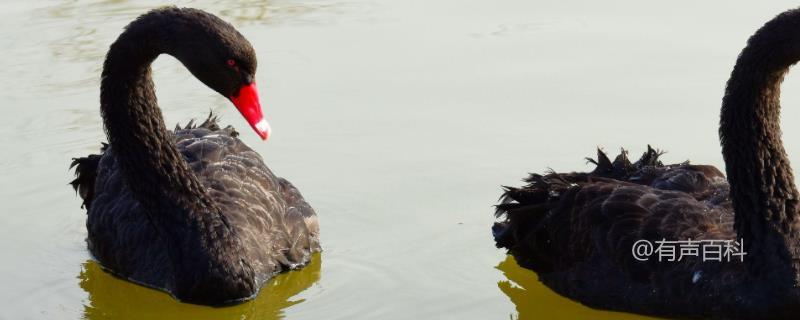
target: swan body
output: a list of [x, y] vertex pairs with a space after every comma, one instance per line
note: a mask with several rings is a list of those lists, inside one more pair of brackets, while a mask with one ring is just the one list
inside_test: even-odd
[[[779, 125], [780, 85], [789, 67], [800, 59], [800, 10], [790, 10], [774, 18], [752, 36], [738, 59], [727, 85], [721, 113], [720, 134], [727, 175], [712, 166], [685, 163], [665, 165], [658, 159], [661, 153], [649, 147], [639, 160], [632, 163], [624, 151], [612, 161], [602, 151], [591, 161], [598, 166], [591, 172], [533, 174], [524, 180], [529, 184], [519, 188], [507, 187], [497, 208], [497, 216], [502, 219], [492, 227], [496, 245], [507, 250], [521, 266], [536, 271], [541, 281], [558, 293], [592, 307], [667, 317], [731, 319], [796, 319], [800, 314], [800, 228], [799, 199], [792, 172], [781, 142]], [[720, 261], [704, 259], [702, 255], [688, 256], [676, 261], [658, 260], [655, 255], [641, 261], [633, 252], [635, 243], [641, 239], [654, 244], [658, 241], [736, 241], [741, 245], [742, 255]]]
[[265, 138], [267, 134], [254, 88], [255, 56], [249, 44], [233, 27], [212, 15], [199, 10], [171, 8], [153, 10], [134, 21], [111, 47], [105, 63], [101, 88], [101, 108], [109, 141], [100, 154], [75, 159], [76, 177], [72, 184], [81, 196], [87, 209], [88, 249], [105, 270], [137, 283], [166, 291], [182, 301], [201, 304], [219, 305], [239, 302], [253, 297], [268, 279], [279, 272], [298, 268], [308, 263], [313, 252], [319, 251], [317, 215], [295, 187], [269, 170], [259, 155], [238, 139], [238, 133], [231, 127], [221, 128], [213, 115], [197, 127], [192, 124], [167, 131], [156, 103], [149, 65], [159, 53], [173, 54], [202, 81], [234, 102], [256, 131]]

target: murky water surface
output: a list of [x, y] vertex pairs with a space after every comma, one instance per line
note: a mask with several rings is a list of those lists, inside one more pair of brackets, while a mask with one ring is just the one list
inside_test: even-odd
[[[182, 319], [614, 319], [638, 317], [592, 310], [555, 295], [536, 281], [536, 275], [519, 267], [493, 246], [490, 234], [492, 208], [503, 184], [516, 184], [525, 173], [553, 169], [565, 171], [590, 169], [582, 160], [600, 146], [613, 150], [623, 146], [638, 154], [648, 143], [669, 151], [665, 159], [676, 162], [687, 159], [722, 166], [716, 134], [719, 106], [725, 80], [747, 37], [766, 20], [794, 4], [788, 1], [752, 4], [681, 2], [645, 3], [640, 1], [555, 3], [522, 0], [496, 1], [450, 0], [406, 1], [370, 0], [178, 1], [179, 5], [206, 9], [235, 24], [257, 49], [259, 62], [258, 83], [275, 135], [265, 144], [247, 129], [241, 137], [264, 157], [271, 169], [295, 182], [320, 215], [324, 250], [308, 268], [276, 277], [255, 301], [228, 308], [210, 308], [177, 303], [167, 295], [115, 279], [92, 262], [85, 247], [85, 214], [69, 185], [69, 159], [96, 151], [104, 137], [98, 112], [99, 74], [105, 50], [128, 21], [160, 3], [117, 0], [29, 1], [6, 0], [0, 4], [0, 177], [0, 319]], [[163, 56], [153, 65], [159, 99], [169, 125], [205, 116], [210, 109], [221, 114], [225, 123], [246, 129], [246, 123], [228, 103], [192, 77], [174, 58]], [[800, 129], [793, 125], [800, 115], [800, 76], [790, 75], [784, 86], [784, 134], [792, 160], [800, 164]]]

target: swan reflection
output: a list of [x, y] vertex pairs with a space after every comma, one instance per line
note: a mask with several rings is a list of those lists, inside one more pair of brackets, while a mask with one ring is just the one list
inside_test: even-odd
[[321, 254], [315, 253], [309, 265], [301, 269], [280, 274], [268, 281], [262, 289], [258, 297], [250, 301], [232, 306], [219, 308], [180, 303], [164, 292], [133, 284], [113, 276], [102, 270], [96, 262], [92, 260], [85, 262], [79, 276], [80, 287], [89, 294], [84, 307], [84, 318], [92, 320], [105, 319], [191, 319], [195, 320], [210, 319], [235, 319], [239, 320], [252, 319], [266, 320], [283, 318], [285, 309], [305, 301], [305, 299], [291, 299], [313, 285], [320, 280]]
[[512, 315], [510, 319], [519, 320], [548, 319], [607, 319], [612, 320], [656, 319], [648, 317], [623, 313], [595, 310], [557, 294], [542, 284], [538, 279], [537, 273], [519, 266], [511, 255], [507, 255], [505, 260], [499, 263], [495, 268], [501, 271], [506, 279], [498, 282], [499, 289], [505, 294], [516, 307], [516, 315]]

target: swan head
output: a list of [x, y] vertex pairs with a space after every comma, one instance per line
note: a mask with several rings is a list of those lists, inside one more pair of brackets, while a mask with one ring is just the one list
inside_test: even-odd
[[269, 137], [270, 127], [264, 117], [255, 81], [257, 63], [255, 51], [247, 39], [230, 24], [211, 14], [200, 10], [190, 9], [178, 9], [184, 11], [183, 19], [176, 19], [169, 30], [171, 42], [164, 45], [168, 54], [175, 56], [197, 78], [209, 87], [230, 100], [240, 112], [247, 122], [264, 141]]

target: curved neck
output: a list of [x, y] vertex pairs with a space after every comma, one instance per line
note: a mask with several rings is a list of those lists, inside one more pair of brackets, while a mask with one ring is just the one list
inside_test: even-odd
[[177, 149], [173, 140], [166, 128], [156, 98], [151, 75], [150, 64], [158, 55], [168, 50], [159, 41], [159, 33], [150, 28], [138, 28], [132, 24], [111, 46], [106, 58], [102, 75], [101, 88], [101, 110], [107, 135], [129, 187], [141, 203], [152, 212], [163, 211], [156, 220], [175, 219], [178, 224], [184, 219], [183, 215], [213, 207], [213, 203], [206, 194], [202, 185]]
[[792, 171], [781, 140], [780, 119], [780, 86], [790, 66], [800, 60], [800, 12], [793, 10], [780, 15], [766, 24], [749, 39], [747, 46], [739, 57], [727, 85], [721, 112], [720, 135], [731, 195], [735, 211], [735, 227], [739, 238], [743, 239], [747, 253], [745, 260], [752, 268], [782, 266], [791, 267], [790, 272], [796, 284], [800, 257], [798, 203], [798, 192], [795, 186]]
[[[253, 287], [252, 269], [240, 260], [244, 255], [238, 238], [226, 219], [181, 155], [165, 125], [157, 103], [149, 65], [160, 53], [170, 53], [181, 44], [174, 39], [181, 39], [181, 33], [170, 29], [169, 20], [163, 17], [167, 14], [181, 14], [181, 9], [174, 8], [155, 11], [134, 21], [109, 49], [103, 69], [101, 87], [101, 110], [108, 139], [126, 182], [135, 197], [144, 208], [148, 218], [166, 245], [175, 273], [175, 292], [178, 297], [190, 294], [198, 302], [208, 301], [219, 302], [219, 296], [234, 296], [242, 290]], [[231, 283], [229, 288], [218, 283]], [[238, 279], [241, 283], [223, 279]]]

